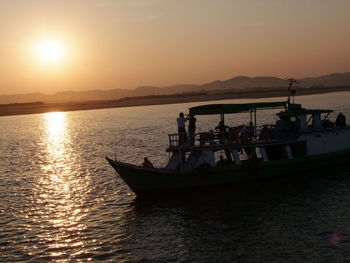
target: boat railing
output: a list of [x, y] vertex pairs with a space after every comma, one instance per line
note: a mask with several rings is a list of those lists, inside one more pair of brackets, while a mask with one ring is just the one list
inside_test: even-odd
[[225, 143], [224, 135], [221, 133], [212, 130], [208, 132], [201, 132], [194, 134], [194, 138], [191, 138], [193, 135], [186, 133], [182, 134], [174, 133], [168, 135], [169, 139], [169, 146], [171, 147], [188, 146], [200, 146], [208, 144], [216, 144]]
[[175, 147], [179, 146], [179, 134], [177, 133], [173, 133], [168, 135], [169, 139], [169, 146], [171, 147]]
[[261, 126], [253, 127], [249, 126], [245, 126], [233, 127], [224, 132], [211, 130], [207, 132], [199, 132], [194, 135], [194, 138], [191, 138], [191, 134], [187, 133], [180, 134], [176, 133], [169, 134], [169, 147], [189, 146], [193, 146], [197, 147], [213, 145], [236, 145], [246, 145], [254, 143], [269, 142], [273, 142], [279, 140], [289, 139], [296, 136], [294, 135], [296, 134], [295, 130], [283, 128], [278, 128], [274, 125], [265, 125]]

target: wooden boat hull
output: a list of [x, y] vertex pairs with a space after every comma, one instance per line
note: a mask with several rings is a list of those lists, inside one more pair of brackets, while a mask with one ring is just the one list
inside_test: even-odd
[[107, 161], [117, 172], [122, 179], [137, 196], [153, 192], [162, 191], [180, 190], [204, 187], [211, 187], [266, 179], [278, 176], [305, 176], [318, 173], [325, 168], [329, 168], [336, 169], [341, 166], [349, 163], [350, 150], [344, 150], [342, 151], [287, 160], [273, 161], [275, 162], [249, 161], [245, 162], [239, 165], [233, 164], [228, 164], [212, 167], [207, 167], [195, 169], [189, 172], [182, 173], [164, 169], [150, 168], [145, 168], [126, 163], [115, 161], [106, 157]]

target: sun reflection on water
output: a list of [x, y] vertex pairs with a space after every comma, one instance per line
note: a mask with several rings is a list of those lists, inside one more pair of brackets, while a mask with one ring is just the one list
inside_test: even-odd
[[54, 112], [52, 113], [43, 114], [43, 135], [41, 139], [43, 147], [43, 161], [41, 165], [42, 175], [39, 179], [38, 186], [35, 190], [36, 216], [36, 221], [42, 225], [46, 230], [40, 235], [40, 239], [47, 244], [47, 252], [50, 257], [54, 258], [58, 258], [67, 256], [67, 247], [71, 254], [81, 254], [84, 250], [84, 241], [81, 237], [81, 231], [85, 229], [86, 225], [80, 221], [85, 217], [89, 210], [88, 208], [84, 207], [84, 201], [87, 197], [89, 185], [89, 178], [83, 175], [80, 171], [79, 159], [72, 144], [71, 135], [67, 113], [63, 112]]

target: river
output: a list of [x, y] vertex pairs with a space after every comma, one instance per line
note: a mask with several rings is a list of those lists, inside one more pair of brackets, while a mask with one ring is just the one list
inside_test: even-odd
[[[307, 176], [303, 179], [288, 181], [281, 180], [268, 186], [253, 186], [248, 189], [228, 189], [219, 193], [204, 193], [190, 199], [176, 198], [172, 200], [140, 200], [131, 192], [105, 160], [106, 155], [119, 160], [140, 164], [146, 155], [157, 166], [163, 166], [169, 157], [165, 151], [168, 143], [168, 134], [177, 131], [176, 120], [179, 112], [187, 112], [189, 107], [205, 104], [195, 103], [120, 108], [0, 117], [0, 261], [57, 262], [84, 262], [91, 261], [114, 262], [343, 262], [350, 259], [350, 168], [334, 168], [334, 172], [320, 176]], [[350, 92], [340, 92], [327, 94], [296, 97], [296, 102], [308, 108], [335, 109], [330, 118], [334, 120], [338, 112], [343, 112], [350, 122]], [[197, 121], [197, 131], [206, 131], [216, 126], [219, 120], [218, 116], [198, 116]], [[272, 123], [276, 120], [275, 111], [267, 110], [258, 113], [259, 123]], [[228, 100], [204, 103], [241, 103], [255, 101], [280, 101], [285, 98]], [[227, 123], [249, 123], [249, 114], [237, 114], [227, 118]]]

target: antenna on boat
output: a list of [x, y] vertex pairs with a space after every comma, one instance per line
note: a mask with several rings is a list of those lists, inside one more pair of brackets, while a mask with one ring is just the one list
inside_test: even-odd
[[296, 93], [296, 90], [294, 89], [292, 89], [293, 84], [295, 83], [299, 83], [296, 79], [292, 78], [286, 78], [286, 80], [287, 80], [289, 84], [288, 89], [288, 98], [287, 103], [288, 109], [290, 108], [291, 96], [293, 96], [293, 105], [294, 103], [294, 97]]

